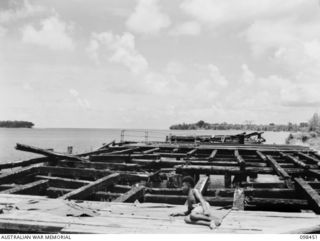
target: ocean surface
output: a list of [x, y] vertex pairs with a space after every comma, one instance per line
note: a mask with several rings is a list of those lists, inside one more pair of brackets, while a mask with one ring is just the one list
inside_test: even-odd
[[[95, 150], [100, 147], [103, 143], [107, 143], [113, 141], [113, 140], [120, 141], [121, 137], [121, 129], [89, 129], [67, 128], [35, 128], [31, 129], [23, 128], [0, 128], [0, 163], [17, 161], [40, 156], [40, 155], [15, 150], [16, 143], [25, 144], [47, 149], [52, 148], [56, 151], [61, 152], [66, 152], [68, 146], [73, 146], [73, 152], [78, 153]], [[144, 130], [126, 129], [123, 136], [125, 140], [135, 140], [142, 141], [147, 139], [154, 141], [164, 141], [166, 136], [169, 134], [190, 135], [210, 135], [233, 134], [241, 133], [241, 131], [235, 130], [153, 130]], [[285, 140], [289, 134], [288, 132], [266, 132], [262, 135], [267, 141], [268, 144], [285, 144]]]

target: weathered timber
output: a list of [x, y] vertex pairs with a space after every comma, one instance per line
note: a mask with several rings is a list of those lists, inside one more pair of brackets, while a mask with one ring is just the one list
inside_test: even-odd
[[214, 159], [218, 151], [219, 150], [216, 149], [212, 150], [211, 154], [209, 156], [209, 161], [211, 161], [211, 163]]
[[[298, 199], [299, 196], [295, 189], [281, 188], [273, 188], [269, 189], [265, 188], [244, 188], [244, 193], [246, 197], [270, 198], [276, 198], [285, 199], [287, 198]], [[204, 195], [207, 196], [214, 196], [229, 197], [233, 197], [235, 188], [218, 188], [216, 189], [207, 189], [207, 190]]]
[[160, 150], [160, 148], [156, 147], [157, 148], [152, 148], [142, 152], [144, 154], [151, 154], [152, 153]]
[[202, 195], [205, 192], [207, 187], [209, 183], [209, 177], [207, 176], [201, 176], [197, 183], [196, 182], [195, 189], [197, 189]]
[[103, 201], [112, 201], [117, 198], [118, 198], [123, 194], [121, 193], [115, 193], [99, 191], [95, 193], [92, 196], [92, 197], [94, 200]]
[[193, 155], [197, 152], [197, 151], [196, 147], [195, 149], [193, 149], [187, 152], [187, 157], [189, 157]]
[[80, 178], [93, 180], [107, 175], [111, 174], [111, 171], [104, 170], [100, 170], [84, 168], [72, 168], [62, 167], [54, 166], [56, 167], [46, 166], [42, 166], [37, 168], [37, 172], [41, 175], [46, 175], [50, 174], [54, 176], [67, 177], [67, 178], [71, 177], [76, 178]]
[[139, 147], [133, 147], [135, 148], [130, 148], [122, 150], [116, 151], [115, 151], [108, 153], [109, 155], [120, 154], [130, 154], [134, 152], [139, 150], [141, 148]]
[[36, 178], [40, 179], [44, 179], [49, 181], [50, 188], [51, 187], [62, 187], [71, 189], [76, 188], [83, 187], [81, 186], [87, 185], [91, 183], [90, 181], [80, 180], [71, 179], [67, 178], [55, 177], [51, 176], [47, 176], [37, 175]]
[[[240, 174], [242, 173], [239, 167], [224, 166], [220, 166], [190, 165], [184, 165], [180, 166], [176, 166], [176, 172], [181, 174], [185, 173], [206, 174], [210, 174], [214, 175], [215, 174], [220, 175], [229, 174], [233, 175]], [[273, 174], [275, 173], [273, 169], [268, 167], [247, 167], [245, 171], [246, 176], [247, 175], [254, 174]], [[284, 170], [292, 175], [298, 175], [303, 174], [305, 173], [303, 169], [297, 168], [292, 168], [290, 169], [288, 168]]]
[[243, 186], [253, 188], [261, 188], [265, 189], [274, 188], [286, 188], [286, 184], [283, 182], [269, 182], [271, 183], [267, 182], [263, 183], [255, 182], [249, 182], [251, 183], [247, 182], [249, 183], [243, 183]]
[[114, 140], [110, 142], [101, 146], [101, 147], [97, 149], [100, 150], [110, 147], [110, 146], [115, 144], [117, 142]]
[[[275, 207], [282, 206], [292, 206], [300, 208], [307, 208], [308, 204], [307, 200], [297, 199], [289, 199], [269, 198], [250, 198], [246, 201], [246, 205], [255, 206], [271, 206]], [[179, 204], [181, 205], [185, 203], [187, 197], [180, 195], [164, 195], [144, 194], [144, 202], [162, 203], [175, 204]], [[215, 206], [228, 206], [233, 204], [233, 197], [212, 197], [204, 196], [204, 198], [210, 205]]]
[[124, 193], [130, 190], [131, 188], [131, 186], [127, 185], [122, 185], [116, 184], [112, 186], [108, 189], [112, 192], [117, 193]]
[[107, 188], [107, 187], [112, 185], [120, 180], [120, 176], [122, 176], [118, 173], [114, 173], [99, 179], [85, 186], [79, 188], [60, 197], [62, 199], [82, 199], [87, 197], [93, 194], [98, 191], [102, 188]]
[[117, 162], [115, 163], [129, 162], [131, 158], [131, 155], [129, 154], [101, 154], [99, 155], [91, 155], [89, 156], [89, 160], [93, 162]]
[[[181, 205], [185, 203], [187, 199], [187, 196], [179, 195], [159, 195], [149, 194], [145, 194], [144, 197], [144, 202], [163, 203], [173, 204], [177, 204]], [[222, 206], [231, 205], [233, 202], [233, 198], [210, 197], [204, 197], [205, 200], [209, 202], [210, 205], [215, 206]]]
[[297, 152], [298, 156], [303, 158], [309, 161], [315, 163], [319, 168], [320, 164], [320, 160], [316, 158], [309, 155], [305, 154], [301, 152]]
[[246, 204], [247, 206], [251, 205], [256, 206], [272, 206], [280, 208], [278, 207], [280, 206], [289, 206], [301, 209], [307, 209], [308, 207], [308, 203], [306, 200], [300, 199], [289, 199], [269, 198], [248, 198], [250, 199], [246, 199]]
[[129, 171], [136, 171], [141, 170], [141, 166], [137, 164], [129, 163], [122, 163], [102, 162], [82, 162], [66, 160], [60, 160], [58, 163], [58, 165], [62, 166], [80, 168], [92, 168], [101, 170], [102, 169], [118, 170]]
[[21, 220], [4, 219], [0, 219], [0, 229], [2, 233], [22, 233], [53, 234], [61, 233], [61, 231], [66, 225], [65, 223], [35, 222], [30, 223], [30, 220], [25, 221]]
[[46, 191], [46, 196], [48, 196], [50, 198], [57, 198], [66, 194], [74, 190], [74, 189], [63, 188], [53, 187], [48, 187]]
[[37, 191], [41, 192], [41, 189], [45, 189], [48, 185], [48, 180], [39, 180], [37, 181], [23, 185], [19, 185], [19, 186], [8, 189], [0, 192], [0, 194], [15, 194], [13, 193], [20, 194], [31, 193]]
[[232, 183], [232, 176], [231, 175], [227, 173], [227, 174], [224, 175], [224, 184], [225, 188], [227, 188], [231, 187]]
[[169, 195], [184, 195], [183, 192], [181, 188], [146, 188], [145, 192], [148, 193], [152, 194]]
[[284, 152], [279, 152], [280, 155], [284, 158], [292, 162], [300, 167], [305, 169], [309, 169], [310, 167], [309, 165], [292, 156], [288, 154], [282, 153]]
[[59, 153], [53, 151], [49, 151], [44, 149], [26, 145], [17, 143], [15, 148], [18, 150], [23, 151], [39, 154], [47, 156], [61, 159], [68, 159], [82, 161], [86, 161], [86, 160], [82, 158], [75, 155], [74, 155]]
[[132, 190], [130, 190], [114, 200], [114, 202], [133, 202], [142, 198], [144, 194], [145, 187], [143, 186], [139, 186], [137, 187], [135, 186], [130, 189]]
[[8, 183], [16, 182], [17, 180], [18, 179], [23, 177], [27, 175], [32, 175], [36, 173], [37, 169], [37, 167], [34, 167], [30, 166], [32, 167], [19, 168], [18, 170], [14, 170], [14, 171], [8, 173], [4, 173], [0, 175], [0, 182], [1, 184]]
[[283, 178], [284, 178], [284, 180], [286, 184], [290, 189], [292, 186], [290, 179], [291, 179], [290, 175], [282, 168], [272, 156], [268, 155], [266, 156], [267, 158], [267, 162], [268, 160], [270, 164], [273, 168], [276, 173]]
[[303, 193], [306, 197], [313, 209], [317, 214], [320, 214], [320, 197], [318, 193], [304, 180], [301, 178], [296, 178], [294, 179], [297, 186], [296, 186], [298, 190], [302, 191]]
[[240, 170], [243, 171], [245, 170], [245, 166], [246, 164], [244, 160], [239, 153], [240, 152], [236, 149], [235, 151], [234, 149], [234, 156], [235, 156], [238, 163], [240, 167]]
[[54, 159], [49, 159], [46, 157], [43, 157], [39, 158], [34, 158], [29, 160], [19, 161], [8, 163], [1, 163], [0, 165], [0, 169], [6, 169], [18, 167], [26, 167], [35, 164], [44, 163], [50, 161], [54, 161]]

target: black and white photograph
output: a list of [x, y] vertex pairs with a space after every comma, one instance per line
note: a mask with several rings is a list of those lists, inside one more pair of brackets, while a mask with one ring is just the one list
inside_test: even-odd
[[112, 235], [148, 234], [147, 241], [162, 234], [196, 235], [191, 239], [200, 239], [200, 234], [211, 240], [223, 233], [235, 238], [243, 234], [248, 236], [272, 234], [291, 234], [295, 240], [303, 239], [314, 240], [320, 232], [320, 0], [0, 0], [0, 239], [87, 240], [101, 234], [100, 240], [107, 240]]

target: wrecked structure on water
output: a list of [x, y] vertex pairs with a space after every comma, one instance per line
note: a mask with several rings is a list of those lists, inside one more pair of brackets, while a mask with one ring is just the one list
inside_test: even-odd
[[[177, 141], [180, 137], [176, 137], [176, 141], [164, 142], [111, 142], [94, 151], [80, 154], [65, 154], [21, 144], [17, 144], [16, 149], [40, 154], [46, 156], [25, 161], [0, 164], [0, 203], [6, 203], [3, 208], [4, 213], [0, 215], [0, 230], [29, 232], [80, 233], [167, 232], [191, 232], [195, 233], [210, 232], [207, 228], [185, 224], [181, 218], [168, 218], [173, 209], [182, 209], [186, 199], [180, 187], [183, 176], [190, 175], [196, 180], [196, 187], [215, 210], [224, 220], [216, 232], [264, 233], [293, 232], [320, 232], [320, 212], [320, 156], [308, 147], [302, 146], [259, 144], [241, 144], [232, 142], [217, 143]], [[243, 202], [238, 209], [234, 208], [234, 191], [240, 188], [243, 192]], [[139, 223], [144, 220], [150, 221], [150, 226]], [[217, 177], [223, 180], [221, 185], [217, 185]]]

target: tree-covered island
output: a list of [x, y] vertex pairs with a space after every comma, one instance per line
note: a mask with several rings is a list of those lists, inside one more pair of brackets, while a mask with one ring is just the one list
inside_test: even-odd
[[0, 121], [0, 128], [32, 128], [34, 125], [34, 123], [27, 121], [10, 121], [6, 120], [8, 121]]

